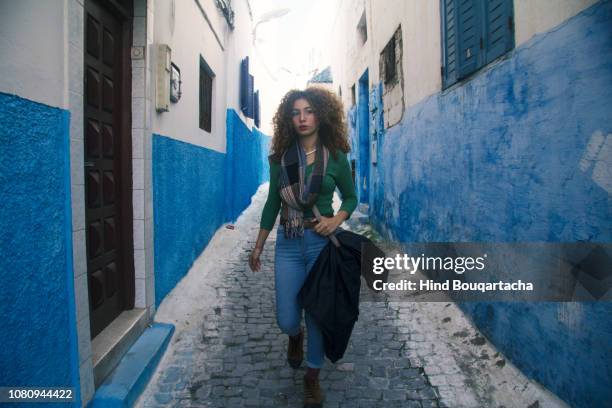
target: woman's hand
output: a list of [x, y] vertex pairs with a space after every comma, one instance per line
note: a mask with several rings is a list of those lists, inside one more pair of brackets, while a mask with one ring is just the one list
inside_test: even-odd
[[260, 255], [262, 251], [262, 248], [256, 247], [254, 247], [251, 252], [250, 256], [249, 257], [249, 265], [252, 271], [259, 271], [261, 266]]
[[344, 217], [342, 217], [340, 213], [332, 217], [321, 216], [321, 219], [313, 228], [316, 232], [322, 235], [327, 236], [333, 233], [340, 224], [344, 221]]
[[260, 228], [255, 244], [248, 259], [249, 265], [252, 271], [259, 271], [261, 266], [260, 257], [262, 251], [267, 238], [270, 232], [270, 230]]

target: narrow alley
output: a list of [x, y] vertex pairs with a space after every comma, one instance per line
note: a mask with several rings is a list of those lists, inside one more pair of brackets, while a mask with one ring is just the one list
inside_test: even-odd
[[[275, 407], [540, 408], [612, 408], [612, 0], [0, 0], [0, 316], [0, 406], [32, 407], [44, 402], [71, 408]], [[324, 238], [341, 227], [337, 242]], [[302, 329], [296, 327], [301, 302]]]
[[[263, 254], [261, 272], [251, 272], [246, 259], [258, 229], [258, 219], [267, 191], [266, 183], [259, 188], [251, 204], [240, 216], [232, 229], [221, 227], [185, 277], [159, 306], [155, 321], [175, 324], [176, 332], [156, 372], [138, 402], [136, 407], [302, 407], [302, 378], [304, 366], [294, 371], [286, 361], [287, 336], [280, 332], [275, 317], [273, 265], [276, 228], [270, 234]], [[334, 364], [327, 360], [320, 374], [326, 398], [325, 407], [400, 407], [419, 408], [442, 407], [563, 407], [567, 406], [535, 383], [529, 381], [497, 352], [467, 320], [455, 305], [449, 303], [387, 302], [370, 293], [362, 280], [360, 314], [344, 357]], [[333, 206], [338, 207], [337, 194]]]

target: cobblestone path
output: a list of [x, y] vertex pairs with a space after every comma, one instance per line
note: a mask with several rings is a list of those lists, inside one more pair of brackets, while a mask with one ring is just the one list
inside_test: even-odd
[[[254, 273], [248, 267], [247, 258], [257, 233], [261, 205], [252, 205], [237, 222], [234, 229], [222, 229], [194, 264], [191, 270], [161, 305], [154, 320], [175, 323], [176, 331], [153, 377], [137, 403], [138, 407], [301, 407], [303, 398], [302, 377], [305, 371], [305, 362], [295, 371], [286, 362], [287, 338], [276, 325], [273, 265], [276, 229], [271, 232], [262, 255], [262, 271]], [[335, 364], [326, 359], [320, 374], [321, 385], [326, 397], [324, 407], [453, 407], [515, 406], [528, 407], [563, 406], [547, 402], [546, 393], [525, 379], [509, 364], [502, 364], [489, 344], [463, 319], [454, 305], [396, 302], [374, 301], [363, 280], [359, 317], [344, 357]], [[487, 370], [494, 370], [501, 374], [487, 375]], [[490, 353], [490, 361], [484, 359], [482, 353]], [[185, 305], [185, 298], [198, 300]], [[306, 331], [305, 350], [308, 339]]]

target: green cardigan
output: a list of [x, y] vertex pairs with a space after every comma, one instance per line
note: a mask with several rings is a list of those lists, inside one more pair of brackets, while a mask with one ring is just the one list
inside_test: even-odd
[[[337, 186], [341, 194], [342, 203], [339, 210], [343, 210], [347, 212], [349, 218], [357, 205], [357, 200], [354, 183], [352, 177], [352, 171], [345, 152], [336, 150], [337, 157], [335, 161], [333, 155], [330, 151], [326, 172], [316, 204], [322, 216], [330, 217], [334, 215], [332, 206], [333, 194]], [[260, 229], [272, 230], [281, 206], [281, 198], [278, 190], [280, 170], [280, 163], [270, 162], [270, 185], [267, 199], [263, 209], [260, 224]], [[314, 162], [306, 167], [305, 178], [311, 173]], [[311, 209], [304, 212], [304, 217], [308, 218], [315, 217]]]

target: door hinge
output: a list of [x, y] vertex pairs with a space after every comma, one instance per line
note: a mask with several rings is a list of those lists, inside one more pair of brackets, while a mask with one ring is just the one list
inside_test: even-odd
[[513, 26], [513, 20], [512, 16], [509, 16], [508, 19], [508, 26], [509, 30], [512, 30]]
[[444, 68], [442, 65], [440, 68], [440, 72], [442, 77], [444, 76]]
[[484, 44], [483, 39], [484, 38], [480, 37], [480, 43], [479, 41], [480, 49], [483, 49], [484, 48]]

